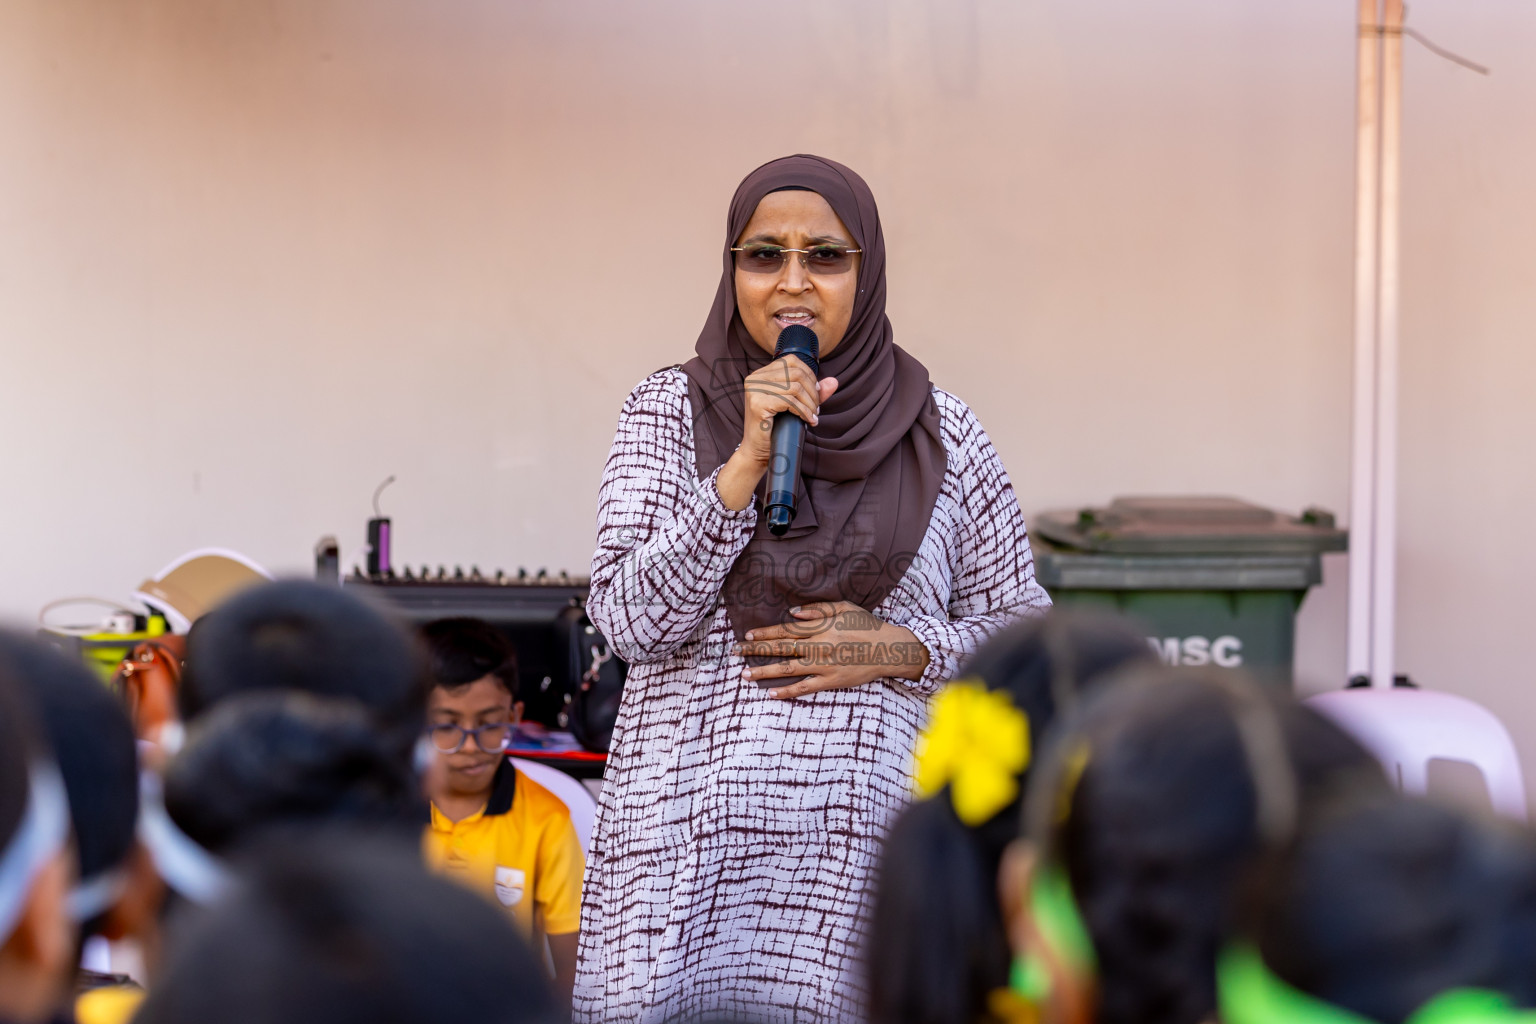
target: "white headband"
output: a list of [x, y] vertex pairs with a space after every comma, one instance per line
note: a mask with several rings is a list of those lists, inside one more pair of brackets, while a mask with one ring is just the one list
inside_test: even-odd
[[230, 884], [230, 872], [220, 861], [183, 832], [172, 820], [165, 809], [158, 777], [146, 771], [140, 778], [140, 813], [138, 832], [140, 840], [148, 851], [161, 878], [170, 888], [194, 903], [207, 904], [218, 898]]
[[7, 846], [0, 853], [0, 943], [9, 938], [19, 921], [37, 876], [44, 866], [64, 848], [69, 836], [69, 810], [65, 788], [57, 769], [47, 762], [36, 762], [29, 768], [27, 803], [23, 818]]
[[90, 878], [79, 881], [68, 896], [68, 912], [76, 923], [83, 923], [99, 916], [117, 903], [126, 888], [128, 879], [127, 872], [122, 868], [105, 869]]

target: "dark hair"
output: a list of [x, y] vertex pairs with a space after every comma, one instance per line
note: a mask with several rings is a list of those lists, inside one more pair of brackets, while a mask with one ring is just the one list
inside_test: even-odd
[[[30, 769], [35, 762], [47, 756], [47, 744], [28, 694], [17, 683], [14, 672], [4, 657], [0, 657], [0, 853], [6, 853], [26, 818], [32, 793]], [[0, 932], [0, 947], [11, 937]]]
[[[1215, 962], [1221, 935], [1230, 924], [1243, 870], [1260, 849], [1258, 785], [1283, 786], [1303, 809], [1342, 787], [1387, 788], [1384, 774], [1369, 754], [1335, 725], [1287, 697], [1222, 670], [1162, 669], [1139, 674], [1096, 696], [1070, 733], [1086, 742], [1089, 757], [1070, 795], [1069, 813], [1046, 854], [1063, 863], [1095, 949], [1098, 967], [1097, 1024], [1199, 1024], [1215, 1011]], [[1280, 764], [1257, 768], [1239, 716], [1257, 711], [1273, 724]], [[1284, 771], [1285, 777], [1255, 780], [1254, 770]], [[1029, 797], [1055, 803], [1064, 793], [1036, 792]]]
[[[46, 749], [31, 702], [18, 684], [7, 659], [0, 655], [0, 851], [4, 850], [14, 838], [26, 814], [30, 790], [29, 763]], [[0, 935], [0, 945], [8, 936]]]
[[[135, 735], [126, 711], [106, 686], [85, 667], [38, 640], [15, 633], [0, 631], [0, 658], [4, 658], [37, 711], [38, 722], [54, 755], [67, 792], [81, 880], [88, 883], [122, 866], [133, 847], [138, 810], [138, 762]], [[94, 933], [103, 918], [98, 914], [82, 928], [82, 939]]]
[[1536, 1007], [1536, 841], [1527, 831], [1415, 799], [1382, 795], [1342, 802], [1307, 823], [1292, 848], [1251, 892], [1250, 923], [1264, 959], [1274, 973], [1310, 995], [1383, 1024], [1400, 1024], [1433, 997], [1453, 988], [1476, 987], [1499, 991], [1519, 1007]]
[[[876, 1024], [970, 1024], [985, 1019], [988, 993], [1006, 984], [1011, 955], [996, 898], [998, 871], [1004, 849], [1016, 837], [1027, 769], [1020, 783], [1021, 796], [987, 822], [973, 829], [959, 820], [947, 793], [913, 803], [897, 818], [884, 844], [866, 954], [871, 1018]], [[1005, 691], [1028, 719], [1031, 750], [1039, 750], [1045, 730], [1058, 713], [1057, 702], [1129, 666], [1151, 662], [1154, 656], [1145, 637], [1125, 621], [1103, 613], [1069, 609], [1015, 624], [982, 645], [962, 674], [979, 678], [991, 689]]]
[[494, 678], [516, 701], [519, 688], [518, 664], [515, 649], [507, 635], [486, 621], [470, 617], [455, 617], [435, 620], [422, 627], [421, 632], [427, 648], [433, 686], [455, 691], [487, 676]]
[[182, 832], [212, 853], [223, 854], [238, 843], [270, 831], [344, 822], [357, 826], [372, 826], [414, 832], [426, 815], [413, 765], [378, 729], [364, 708], [351, 700], [329, 700], [304, 693], [275, 691], [239, 694], [224, 701], [194, 724], [184, 747], [167, 767], [164, 783], [165, 808]]
[[262, 690], [298, 690], [322, 696], [352, 698], [372, 709], [381, 725], [413, 744], [425, 723], [425, 665], [411, 635], [362, 598], [337, 588], [304, 581], [286, 581], [249, 587], [201, 618], [189, 635], [186, 671], [179, 692], [180, 715], [189, 723], [215, 704], [237, 693]]
[[279, 843], [260, 844], [238, 863], [239, 883], [220, 902], [182, 917], [171, 941], [163, 973], [135, 1018], [137, 1024], [266, 1024], [276, 1020], [289, 1024], [506, 1024], [554, 1021], [555, 1013], [541, 967], [505, 915], [462, 886], [429, 874], [412, 848], [337, 832]]

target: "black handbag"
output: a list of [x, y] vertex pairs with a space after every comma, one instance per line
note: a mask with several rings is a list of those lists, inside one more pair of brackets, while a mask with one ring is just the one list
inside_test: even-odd
[[614, 654], [607, 641], [591, 622], [583, 608], [575, 606], [560, 610], [554, 626], [568, 656], [568, 672], [569, 688], [564, 696], [565, 705], [559, 715], [559, 723], [570, 731], [578, 742], [587, 750], [604, 753], [608, 752], [622, 697], [627, 671], [627, 664]]

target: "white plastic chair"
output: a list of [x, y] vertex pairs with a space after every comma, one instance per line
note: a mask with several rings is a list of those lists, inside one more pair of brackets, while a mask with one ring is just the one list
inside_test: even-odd
[[597, 804], [590, 792], [582, 782], [554, 767], [527, 759], [512, 757], [508, 758], [518, 771], [525, 773], [531, 780], [543, 786], [563, 802], [568, 808], [584, 854], [587, 852], [597, 809]]
[[1510, 734], [1494, 714], [1474, 701], [1447, 693], [1408, 688], [1378, 689], [1361, 688], [1328, 692], [1307, 699], [1306, 704], [1333, 720], [1370, 750], [1404, 791], [1419, 794], [1427, 792], [1429, 762], [1440, 759], [1470, 764], [1480, 771], [1496, 812], [1525, 823], [1529, 813], [1520, 762]]

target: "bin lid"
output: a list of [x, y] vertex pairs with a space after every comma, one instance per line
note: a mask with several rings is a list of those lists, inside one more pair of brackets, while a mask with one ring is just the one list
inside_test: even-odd
[[1297, 518], [1230, 497], [1124, 497], [1115, 499], [1108, 507], [1049, 511], [1038, 514], [1031, 525], [1034, 532], [1060, 546], [1087, 552], [1123, 554], [1295, 555], [1347, 550], [1347, 532], [1336, 527], [1333, 514], [1313, 507]]

